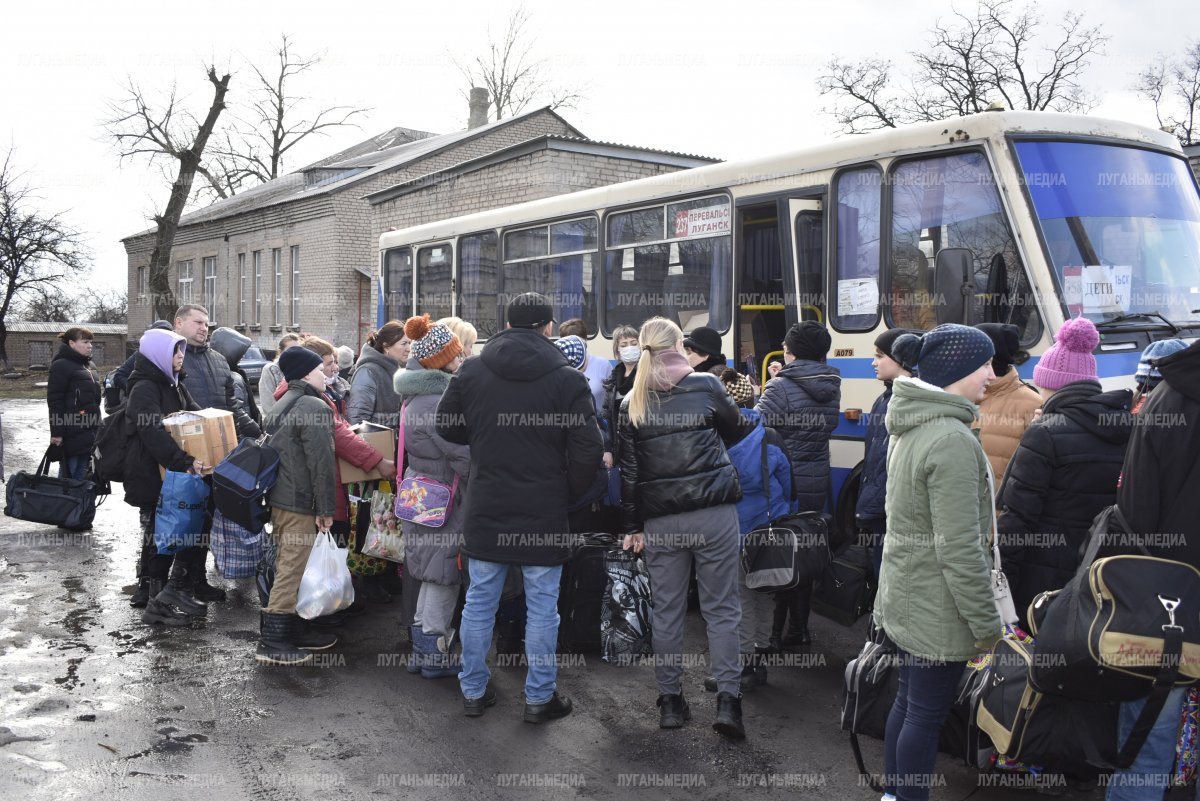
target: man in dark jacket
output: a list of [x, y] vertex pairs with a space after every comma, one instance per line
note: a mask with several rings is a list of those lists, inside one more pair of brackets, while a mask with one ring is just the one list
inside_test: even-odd
[[[1200, 569], [1200, 497], [1195, 488], [1200, 485], [1200, 342], [1193, 342], [1189, 347], [1157, 362], [1163, 380], [1139, 412], [1124, 463], [1117, 496], [1118, 505], [1135, 533], [1142, 536], [1151, 556], [1179, 560]], [[1169, 786], [1173, 772], [1180, 715], [1187, 687], [1172, 690], [1148, 738], [1129, 769], [1116, 771], [1110, 782], [1108, 800], [1147, 799], [1146, 787], [1162, 788]], [[1145, 698], [1121, 704], [1120, 737], [1124, 743], [1145, 703]]]
[[470, 584], [460, 630], [463, 650], [463, 672], [460, 680], [467, 716], [477, 716], [496, 701], [485, 659], [491, 644], [494, 620], [509, 565], [521, 565], [527, 605], [526, 645], [530, 660], [526, 683], [525, 722], [537, 723], [570, 714], [571, 702], [556, 692], [557, 601], [562, 564], [570, 557], [567, 507], [591, 486], [603, 452], [591, 393], [585, 376], [569, 367], [563, 354], [549, 341], [554, 315], [546, 298], [534, 292], [515, 297], [507, 309], [508, 328], [490, 340], [479, 359], [468, 359], [449, 383], [438, 408], [437, 433], [450, 442], [470, 445], [472, 486], [466, 502], [464, 555], [469, 557]]

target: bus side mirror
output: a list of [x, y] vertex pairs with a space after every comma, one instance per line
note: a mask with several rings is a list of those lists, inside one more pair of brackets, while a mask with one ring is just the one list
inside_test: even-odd
[[937, 299], [936, 312], [937, 324], [954, 323], [972, 325], [971, 314], [975, 289], [972, 273], [973, 253], [967, 248], [945, 248], [937, 252], [935, 262], [935, 278]]

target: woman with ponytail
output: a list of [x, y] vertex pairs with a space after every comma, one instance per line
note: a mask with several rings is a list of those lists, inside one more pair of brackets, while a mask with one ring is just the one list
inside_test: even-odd
[[699, 585], [700, 604], [708, 629], [709, 650], [718, 691], [715, 730], [732, 740], [745, 738], [741, 709], [739, 650], [740, 607], [738, 581], [739, 522], [735, 505], [742, 495], [736, 472], [725, 449], [753, 428], [739, 413], [716, 375], [694, 372], [683, 352], [683, 332], [671, 321], [656, 316], [643, 324], [638, 339], [641, 349], [632, 390], [622, 403], [619, 423], [622, 527], [625, 549], [644, 551], [653, 587], [655, 673], [659, 688], [660, 728], [680, 728], [691, 715], [682, 693], [683, 624], [691, 569], [694, 563]]

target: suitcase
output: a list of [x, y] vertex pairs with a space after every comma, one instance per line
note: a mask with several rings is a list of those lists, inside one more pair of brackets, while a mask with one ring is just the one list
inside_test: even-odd
[[96, 505], [96, 486], [88, 479], [68, 479], [49, 476], [50, 452], [49, 448], [38, 466], [36, 473], [21, 471], [10, 477], [7, 484], [5, 515], [30, 522], [49, 524], [76, 530], [85, 530], [91, 527], [94, 518]]
[[616, 543], [616, 536], [609, 534], [585, 534], [573, 549], [570, 558], [564, 566], [560, 591], [559, 611], [560, 617], [559, 636], [561, 652], [599, 652], [601, 643], [600, 630], [601, 607], [608, 580], [605, 565], [605, 553]]

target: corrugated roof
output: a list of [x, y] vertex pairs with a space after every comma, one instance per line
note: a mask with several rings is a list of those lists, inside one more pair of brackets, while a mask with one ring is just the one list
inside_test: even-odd
[[101, 324], [81, 322], [74, 323], [54, 322], [16, 321], [5, 323], [9, 333], [45, 333], [57, 335], [73, 325], [87, 328], [95, 334], [108, 334], [127, 335], [127, 325], [121, 324]]
[[371, 153], [375, 153], [417, 140], [438, 136], [440, 134], [401, 127], [396, 127], [381, 134], [372, 137], [351, 147], [321, 159], [313, 163], [300, 168], [295, 172], [303, 172], [328, 166]]

